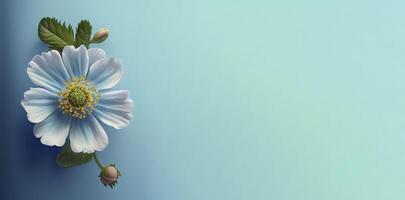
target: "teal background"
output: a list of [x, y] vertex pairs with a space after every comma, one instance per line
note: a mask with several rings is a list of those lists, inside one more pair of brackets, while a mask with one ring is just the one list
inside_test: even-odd
[[[354, 0], [332, 1], [216, 0], [194, 1], [178, 0], [166, 1], [151, 0], [101, 1], [7, 0], [0, 3], [1, 33], [1, 89], [0, 100], [1, 116], [0, 163], [1, 199], [99, 199], [186, 200], [267, 200], [271, 199], [284, 200], [348, 200], [393, 200], [405, 198], [405, 1], [358, 1]], [[134, 117], [128, 128], [121, 130], [108, 129], [110, 144], [99, 156], [104, 163], [115, 162], [123, 174], [116, 189], [105, 188], [97, 180], [98, 170], [94, 163], [71, 169], [59, 169], [53, 160], [59, 149], [42, 145], [32, 134], [32, 124], [27, 121], [25, 112], [20, 104], [24, 91], [32, 87], [26, 73], [27, 64], [33, 56], [47, 49], [37, 38], [37, 23], [44, 16], [54, 16], [68, 23], [76, 24], [81, 19], [90, 19], [95, 30], [105, 26], [111, 30], [111, 36], [101, 46], [110, 55], [121, 59], [126, 74], [117, 88], [129, 90], [135, 102]]]

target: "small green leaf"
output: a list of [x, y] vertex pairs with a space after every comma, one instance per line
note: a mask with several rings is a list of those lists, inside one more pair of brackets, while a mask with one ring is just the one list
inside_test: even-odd
[[76, 32], [76, 39], [75, 46], [78, 47], [81, 45], [85, 45], [88, 49], [90, 43], [90, 39], [92, 31], [92, 27], [89, 21], [87, 20], [83, 20], [79, 22]]
[[92, 154], [84, 153], [75, 153], [72, 151], [69, 143], [66, 143], [63, 147], [61, 152], [57, 155], [56, 160], [57, 164], [61, 167], [66, 167], [64, 168], [72, 167], [84, 164], [92, 160]]
[[49, 45], [49, 48], [54, 49], [61, 51], [66, 45], [74, 45], [74, 39], [73, 30], [70, 24], [67, 26], [64, 22], [63, 24], [58, 20], [56, 18], [44, 17], [46, 18], [42, 18], [38, 26], [38, 33], [39, 37], [41, 40]]

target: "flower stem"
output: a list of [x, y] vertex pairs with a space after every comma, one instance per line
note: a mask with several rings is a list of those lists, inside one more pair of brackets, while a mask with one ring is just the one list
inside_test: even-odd
[[96, 153], [93, 153], [93, 157], [97, 165], [100, 169], [101, 171], [103, 168], [103, 167], [101, 163], [97, 157]]

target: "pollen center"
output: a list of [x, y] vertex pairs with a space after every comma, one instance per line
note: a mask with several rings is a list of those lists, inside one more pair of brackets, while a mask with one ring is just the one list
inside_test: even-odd
[[62, 113], [68, 114], [73, 117], [82, 118], [86, 117], [87, 115], [91, 113], [96, 105], [99, 98], [99, 95], [97, 91], [94, 87], [90, 87], [88, 81], [84, 78], [76, 78], [67, 82], [66, 81], [66, 86], [65, 90], [59, 93], [60, 97], [59, 104], [59, 108], [64, 112]]
[[80, 107], [86, 104], [86, 101], [87, 99], [85, 91], [82, 90], [78, 88], [73, 88], [69, 94], [67, 98], [71, 105], [75, 106], [76, 107]]

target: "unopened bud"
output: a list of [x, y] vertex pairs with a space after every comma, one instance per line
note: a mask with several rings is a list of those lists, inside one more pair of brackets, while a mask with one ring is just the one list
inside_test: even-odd
[[112, 188], [114, 187], [117, 182], [119, 176], [121, 176], [121, 174], [118, 169], [117, 169], [115, 165], [111, 164], [113, 165], [108, 165], [103, 167], [100, 173], [99, 178], [100, 176], [100, 180], [106, 187], [107, 185], [110, 186]]
[[106, 28], [102, 28], [96, 32], [93, 37], [91, 41], [91, 43], [100, 43], [107, 39], [107, 38], [109, 34], [109, 30]]

